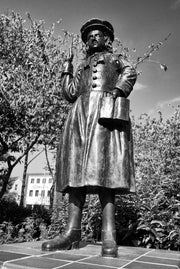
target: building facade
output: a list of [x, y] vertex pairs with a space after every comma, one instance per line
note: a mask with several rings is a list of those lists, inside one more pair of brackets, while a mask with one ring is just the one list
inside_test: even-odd
[[33, 208], [35, 206], [42, 206], [49, 207], [50, 205], [50, 194], [51, 188], [53, 184], [53, 180], [51, 176], [48, 174], [38, 173], [40, 174], [34, 173], [28, 173], [27, 176], [26, 181], [26, 185], [24, 202], [24, 206]]

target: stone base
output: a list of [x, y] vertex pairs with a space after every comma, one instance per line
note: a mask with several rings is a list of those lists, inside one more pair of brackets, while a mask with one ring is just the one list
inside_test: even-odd
[[42, 269], [56, 269], [60, 268], [69, 269], [118, 269], [124, 268], [128, 269], [132, 268], [133, 269], [176, 269], [180, 268], [180, 252], [150, 249], [131, 247], [118, 247], [118, 258], [105, 258], [100, 256], [101, 250], [101, 244], [92, 244], [86, 245], [81, 248], [77, 250], [71, 250], [51, 252], [45, 252], [41, 251], [41, 246], [42, 242], [28, 242], [26, 243], [6, 244], [0, 246], [0, 268], [5, 269]]

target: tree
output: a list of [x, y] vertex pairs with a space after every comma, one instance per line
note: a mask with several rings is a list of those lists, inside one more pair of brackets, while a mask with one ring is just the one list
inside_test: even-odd
[[159, 112], [159, 119], [151, 118], [147, 114], [142, 115], [137, 122], [133, 121], [135, 153], [136, 176], [137, 186], [137, 193], [139, 216], [137, 230], [141, 239], [141, 246], [173, 249], [180, 250], [180, 231], [179, 227], [180, 223], [180, 170], [180, 124], [179, 120], [180, 116], [180, 111], [178, 106], [174, 112], [173, 116], [164, 121], [161, 112]]
[[57, 141], [56, 137], [60, 134], [63, 123], [68, 111], [69, 107], [66, 101], [62, 98], [60, 81], [61, 81], [62, 64], [66, 58], [67, 47], [69, 47], [69, 42], [71, 35], [65, 31], [63, 37], [54, 38], [54, 25], [48, 30], [44, 30], [44, 21], [34, 22], [28, 13], [29, 26], [25, 28], [25, 23], [20, 15], [13, 12], [9, 14], [0, 16], [0, 100], [1, 104], [0, 113], [0, 158], [1, 162], [0, 175], [0, 185], [1, 183], [0, 198], [5, 193], [12, 170], [23, 158], [29, 151], [34, 150], [36, 145], [40, 144], [44, 144], [55, 147]]

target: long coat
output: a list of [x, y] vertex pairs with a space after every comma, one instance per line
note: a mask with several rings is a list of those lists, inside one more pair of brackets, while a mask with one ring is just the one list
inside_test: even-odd
[[76, 72], [74, 78], [71, 72], [72, 67], [71, 63], [67, 63], [62, 82], [62, 86], [65, 98], [73, 104], [66, 121], [62, 138], [59, 145], [56, 163], [56, 170], [57, 190], [61, 192], [68, 192], [69, 187], [86, 187], [87, 193], [97, 193], [100, 187], [112, 188], [117, 193], [126, 193], [135, 191], [135, 185], [131, 128], [130, 121], [122, 123], [120, 126], [104, 126], [98, 123], [103, 98], [115, 88], [119, 89], [123, 92], [124, 97], [128, 97], [136, 80], [136, 72], [128, 62], [120, 55], [114, 54], [107, 52], [96, 53], [82, 62]]

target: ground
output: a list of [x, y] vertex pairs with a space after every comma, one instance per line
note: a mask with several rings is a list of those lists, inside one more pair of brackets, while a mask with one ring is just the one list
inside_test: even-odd
[[45, 252], [41, 251], [41, 246], [42, 242], [38, 242], [32, 242], [9, 244], [0, 245], [0, 268], [5, 269], [58, 269], [62, 268], [69, 269], [122, 269], [164, 269], [180, 269], [180, 252], [160, 250], [131, 247], [118, 247], [118, 258], [107, 258], [101, 257], [101, 243], [97, 244], [90, 244], [83, 246], [79, 249], [51, 252]]

